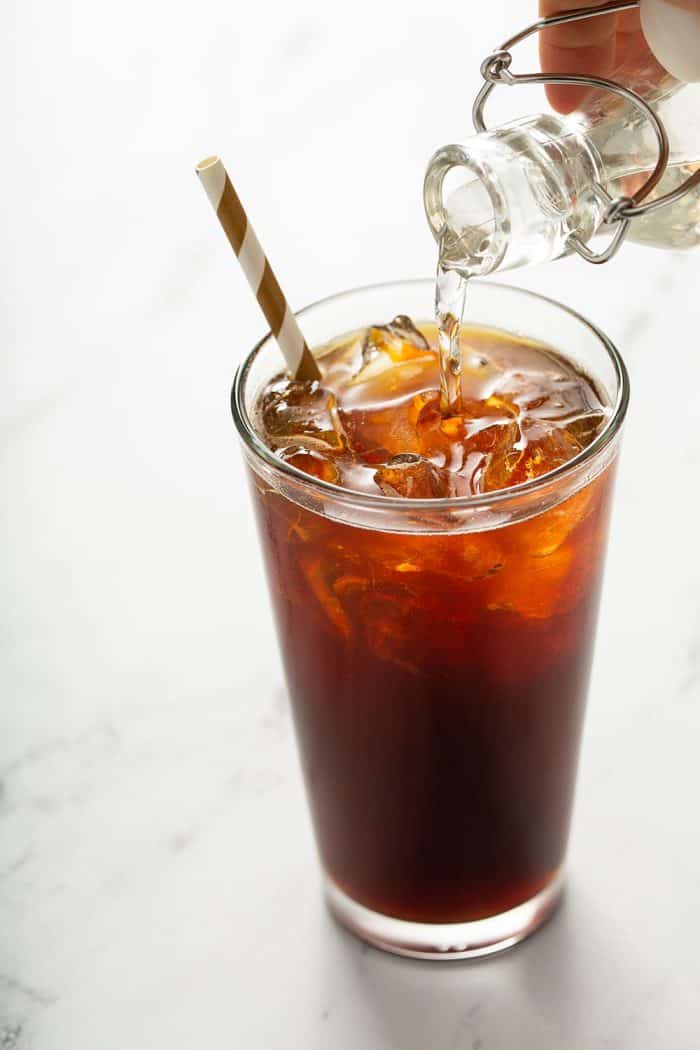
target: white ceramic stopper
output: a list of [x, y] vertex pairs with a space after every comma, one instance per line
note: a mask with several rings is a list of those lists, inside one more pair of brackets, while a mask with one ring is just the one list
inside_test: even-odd
[[640, 10], [643, 33], [650, 48], [660, 63], [677, 79], [687, 83], [700, 81], [700, 0], [640, 0]]

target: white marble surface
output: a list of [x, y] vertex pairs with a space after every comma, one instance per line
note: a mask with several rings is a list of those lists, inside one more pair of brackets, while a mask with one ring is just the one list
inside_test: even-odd
[[[617, 340], [632, 370], [633, 402], [622, 463], [574, 827], [568, 899], [551, 925], [524, 946], [486, 963], [437, 966], [400, 960], [367, 949], [334, 926], [324, 911], [286, 701], [228, 403], [231, 372], [264, 327], [192, 172], [204, 152], [222, 153], [295, 305], [354, 284], [431, 273], [435, 256], [419, 205], [423, 167], [433, 148], [465, 133], [481, 53], [531, 14], [526, 2], [494, 0], [476, 23], [473, 5], [274, 3], [247, 6], [211, 0], [196, 4], [11, 1], [5, 8], [0, 46], [1, 93], [12, 109], [3, 124], [4, 240], [0, 479], [3, 495], [0, 570], [0, 1047], [22, 1050], [172, 1050], [176, 1047], [449, 1050], [682, 1050], [697, 1046], [700, 1026], [698, 743], [700, 731], [700, 558], [698, 542], [700, 259], [629, 249], [602, 271], [573, 260], [514, 277], [585, 311]], [[440, 74], [441, 40], [457, 50]]]

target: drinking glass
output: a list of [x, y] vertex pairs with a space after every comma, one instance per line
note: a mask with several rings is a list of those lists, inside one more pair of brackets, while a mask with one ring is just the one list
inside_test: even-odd
[[[377, 947], [407, 955], [442, 959], [486, 954], [510, 946], [536, 929], [553, 910], [560, 895], [607, 535], [616, 456], [628, 400], [628, 379], [623, 362], [611, 342], [587, 320], [554, 301], [501, 284], [471, 282], [467, 309], [471, 323], [552, 346], [592, 380], [612, 409], [606, 425], [589, 446], [552, 472], [509, 489], [459, 498], [411, 500], [350, 491], [302, 473], [267, 449], [256, 432], [254, 407], [259, 393], [283, 366], [271, 334], [255, 347], [236, 374], [232, 394], [233, 414], [245, 455], [328, 903], [340, 922]], [[308, 343], [316, 348], [346, 333], [408, 313], [417, 323], [430, 321], [434, 286], [431, 281], [410, 281], [358, 289], [318, 302], [298, 314]]]

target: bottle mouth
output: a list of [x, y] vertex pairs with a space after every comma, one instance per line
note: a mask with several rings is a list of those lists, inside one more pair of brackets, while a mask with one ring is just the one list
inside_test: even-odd
[[440, 245], [440, 262], [444, 268], [457, 270], [468, 276], [484, 276], [497, 268], [506, 253], [508, 227], [506, 205], [491, 171], [481, 160], [477, 143], [473, 141], [468, 148], [454, 144], [441, 148], [430, 161], [424, 183], [424, 201], [427, 219], [434, 237]]

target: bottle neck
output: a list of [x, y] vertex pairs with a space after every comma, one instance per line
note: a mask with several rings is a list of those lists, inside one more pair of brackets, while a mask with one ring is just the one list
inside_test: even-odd
[[442, 265], [472, 276], [551, 259], [565, 252], [568, 238], [574, 231], [588, 239], [602, 219], [602, 205], [592, 188], [601, 178], [599, 158], [582, 129], [558, 116], [542, 115], [521, 120], [472, 137], [464, 144], [445, 147], [432, 158], [425, 180], [424, 199], [429, 224], [440, 245]]

